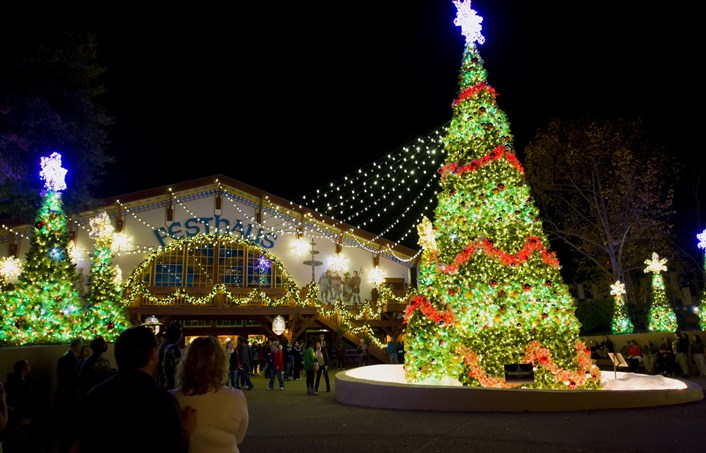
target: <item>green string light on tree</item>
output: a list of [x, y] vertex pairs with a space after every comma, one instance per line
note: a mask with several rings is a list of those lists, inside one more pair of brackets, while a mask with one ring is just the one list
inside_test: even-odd
[[626, 334], [634, 332], [634, 326], [629, 317], [626, 306], [624, 297], [625, 291], [625, 286], [621, 281], [616, 281], [615, 284], [611, 285], [611, 290], [610, 294], [614, 297], [614, 310], [612, 320], [612, 334]]
[[128, 313], [122, 295], [120, 276], [117, 268], [112, 263], [112, 247], [115, 231], [107, 214], [105, 210], [89, 220], [90, 230], [89, 234], [94, 242], [94, 249], [92, 257], [91, 272], [89, 278], [89, 288], [86, 298], [86, 312], [84, 320], [84, 330], [88, 336], [93, 337], [100, 335], [108, 341], [112, 341], [124, 330], [130, 326]]
[[65, 177], [68, 171], [61, 166], [61, 154], [54, 152], [48, 157], [41, 157], [41, 169], [39, 176], [45, 182], [42, 194], [42, 202], [35, 219], [33, 233], [16, 288], [0, 294], [0, 342], [14, 345], [60, 343], [66, 343], [75, 337], [83, 310], [80, 297], [74, 288], [73, 283], [78, 277], [68, 252], [68, 222], [62, 206], [62, 191], [66, 189]]
[[653, 252], [652, 258], [644, 261], [647, 266], [644, 270], [644, 273], [653, 272], [652, 280], [653, 300], [649, 310], [648, 319], [648, 330], [651, 332], [673, 332], [677, 330], [678, 324], [676, 315], [669, 303], [667, 298], [664, 281], [661, 272], [667, 272], [666, 264], [667, 258], [660, 259], [657, 253]]

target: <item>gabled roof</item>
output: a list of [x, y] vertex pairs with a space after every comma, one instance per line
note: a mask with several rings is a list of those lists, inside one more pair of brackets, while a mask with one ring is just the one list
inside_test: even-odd
[[[118, 205], [133, 208], [140, 205], [168, 205], [170, 195], [181, 197], [187, 196], [191, 193], [201, 192], [206, 188], [214, 191], [214, 195], [219, 190], [230, 193], [249, 203], [255, 207], [259, 206], [263, 210], [271, 209], [288, 216], [294, 221], [302, 221], [310, 228], [333, 235], [341, 235], [345, 237], [356, 237], [357, 241], [368, 244], [371, 251], [378, 250], [381, 255], [386, 255], [395, 261], [408, 261], [412, 259], [416, 262], [418, 251], [402, 245], [315, 211], [222, 174], [199, 178], [164, 186], [107, 198], [103, 200], [104, 206], [110, 216], [117, 215]], [[82, 214], [81, 217], [95, 215], [95, 210]]]

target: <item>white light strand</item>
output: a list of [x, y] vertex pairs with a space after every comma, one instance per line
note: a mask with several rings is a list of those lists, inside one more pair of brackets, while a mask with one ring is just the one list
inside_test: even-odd
[[[395, 210], [395, 215], [389, 215], [393, 222], [377, 231], [377, 236], [368, 242], [372, 243], [386, 235], [400, 224], [425, 195], [428, 189], [438, 187], [438, 170], [444, 159], [443, 137], [448, 131], [448, 122], [434, 130], [426, 136], [418, 138], [416, 142], [386, 156], [367, 167], [333, 182], [302, 197], [302, 204], [318, 213], [322, 211], [332, 218], [340, 218], [339, 222], [349, 222], [367, 212], [373, 212], [372, 216], [356, 225], [361, 229], [365, 229], [381, 219], [388, 210]], [[421, 175], [427, 175], [425, 184], [411, 202], [397, 191], [412, 192], [410, 181], [418, 185]], [[428, 198], [418, 217], [420, 221], [427, 211], [436, 205], [436, 190]], [[412, 225], [396, 240], [386, 237], [397, 245], [416, 231], [416, 225]], [[337, 217], [330, 212], [335, 209], [340, 209]], [[399, 205], [402, 200], [407, 206], [403, 210]], [[347, 216], [346, 210], [355, 210]]]
[[21, 238], [29, 240], [30, 236], [24, 234], [13, 229], [14, 228], [9, 227], [4, 224], [3, 223], [0, 227], [1, 227], [10, 233], [15, 235]]

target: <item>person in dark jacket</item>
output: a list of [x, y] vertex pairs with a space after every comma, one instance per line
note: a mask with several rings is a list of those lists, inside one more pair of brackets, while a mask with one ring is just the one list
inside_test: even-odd
[[56, 418], [59, 424], [60, 450], [65, 452], [73, 440], [67, 435], [72, 431], [71, 424], [75, 423], [79, 400], [78, 361], [79, 355], [83, 349], [83, 342], [81, 338], [76, 338], [70, 343], [69, 347], [58, 360], [56, 372], [57, 381], [56, 402], [54, 410]]
[[78, 372], [78, 376], [79, 392], [81, 396], [85, 395], [92, 387], [103, 381], [112, 375], [114, 370], [112, 369], [110, 361], [103, 355], [108, 349], [108, 345], [105, 339], [101, 336], [96, 336], [89, 344], [93, 354], [83, 361]]
[[[103, 453], [141, 451], [180, 453], [189, 453], [189, 436], [197, 426], [196, 412], [190, 407], [180, 408], [179, 403], [168, 391], [157, 386], [153, 377], [156, 367], [156, 340], [152, 330], [145, 326], [135, 326], [122, 331], [115, 344], [115, 358], [118, 368], [116, 374], [91, 389], [83, 400], [82, 408], [87, 417], [77, 433], [77, 440], [72, 447], [83, 453]], [[120, 429], [119, 435], [111, 435], [112, 430]]]
[[181, 357], [181, 352], [180, 343], [182, 336], [181, 327], [177, 321], [173, 321], [168, 324], [164, 337], [164, 342], [159, 345], [157, 349], [157, 371], [156, 369], [157, 384], [161, 387], [168, 390], [175, 388], [175, 383], [176, 369]]
[[252, 364], [251, 357], [248, 345], [244, 337], [242, 336], [238, 336], [237, 341], [238, 342], [237, 349], [238, 357], [240, 358], [241, 370], [239, 370], [239, 374], [241, 381], [241, 386], [248, 390], [252, 390], [254, 387], [251, 380], [250, 373]]
[[304, 358], [302, 346], [299, 340], [296, 340], [291, 351], [293, 363], [293, 380], [297, 381], [301, 379], [301, 372], [303, 365]]

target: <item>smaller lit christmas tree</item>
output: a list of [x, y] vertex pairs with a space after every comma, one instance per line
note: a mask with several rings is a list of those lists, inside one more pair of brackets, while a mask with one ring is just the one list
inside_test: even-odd
[[612, 334], [626, 334], [634, 332], [634, 326], [629, 317], [626, 306], [624, 297], [625, 291], [625, 286], [621, 281], [616, 281], [615, 284], [611, 285], [611, 294], [614, 298], [614, 310], [612, 320]]
[[678, 328], [678, 324], [676, 316], [667, 299], [664, 281], [661, 272], [667, 272], [666, 264], [667, 260], [666, 258], [660, 260], [657, 253], [653, 253], [651, 259], [643, 261], [648, 266], [644, 269], [644, 273], [653, 272], [652, 278], [653, 300], [649, 311], [648, 320], [648, 330], [651, 332], [675, 332]]
[[[706, 284], [701, 296], [698, 309], [699, 325], [700, 330], [706, 330]], [[697, 245], [699, 249], [706, 250], [706, 229], [701, 233], [697, 235], [698, 242]], [[706, 273], [706, 255], [704, 267]]]
[[86, 325], [85, 331], [92, 337], [99, 335], [110, 341], [114, 339], [130, 325], [126, 311], [122, 301], [122, 291], [120, 277], [118, 270], [112, 263], [112, 253], [111, 248], [113, 240], [114, 229], [106, 212], [102, 212], [89, 221], [90, 227], [90, 235], [94, 241], [94, 249], [89, 280], [89, 288], [86, 298]]

